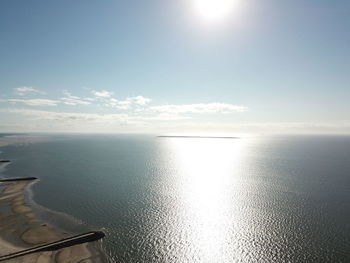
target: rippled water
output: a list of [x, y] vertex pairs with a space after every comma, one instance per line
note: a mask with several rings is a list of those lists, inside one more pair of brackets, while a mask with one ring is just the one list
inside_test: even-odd
[[15, 159], [14, 163], [6, 167], [7, 176], [36, 176], [42, 180], [33, 186], [34, 199], [41, 205], [74, 216], [90, 227], [97, 228], [103, 227], [108, 234], [103, 244], [116, 262], [336, 262], [350, 262], [350, 136], [336, 136], [253, 137], [236, 139], [174, 138], [159, 138], [152, 136], [78, 136], [47, 136], [43, 142], [4, 147], [0, 156]]

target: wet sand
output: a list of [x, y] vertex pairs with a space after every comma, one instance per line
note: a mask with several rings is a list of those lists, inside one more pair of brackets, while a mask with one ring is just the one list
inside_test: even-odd
[[[36, 246], [45, 244], [72, 236], [71, 234], [64, 233], [47, 223], [40, 221], [35, 215], [32, 208], [27, 203], [25, 197], [25, 189], [34, 180], [22, 181], [0, 182], [0, 256], [16, 252]], [[72, 246], [54, 251], [40, 252], [27, 255], [4, 261], [2, 262], [35, 262], [39, 263], [50, 262], [108, 262], [107, 258], [98, 242], [91, 242]]]

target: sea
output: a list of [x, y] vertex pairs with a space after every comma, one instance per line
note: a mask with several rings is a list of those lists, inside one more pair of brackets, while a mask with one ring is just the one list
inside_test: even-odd
[[11, 163], [2, 167], [1, 177], [26, 177], [33, 176], [40, 179], [29, 188], [28, 195], [39, 216], [60, 228], [79, 232], [85, 229], [103, 230], [106, 235], [101, 244], [112, 262], [212, 263], [239, 262], [350, 262], [350, 136], [336, 135], [306, 135], [244, 136], [237, 138], [206, 138], [158, 137], [154, 135], [111, 135], [61, 134], [7, 135], [24, 139], [16, 144], [0, 147], [0, 159], [11, 159]]

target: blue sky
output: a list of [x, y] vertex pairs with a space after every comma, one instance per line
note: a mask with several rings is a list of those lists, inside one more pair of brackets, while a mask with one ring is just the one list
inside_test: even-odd
[[95, 1], [86, 0], [64, 1], [34, 1], [1, 0], [0, 8], [0, 132], [145, 132], [160, 133], [203, 132], [222, 133], [268, 132], [297, 133], [350, 133], [350, 2], [345, 0], [285, 0], [235, 0], [234, 8], [225, 16], [213, 21], [200, 14], [196, 0], [137, 0], [119, 1], [115, 0]]

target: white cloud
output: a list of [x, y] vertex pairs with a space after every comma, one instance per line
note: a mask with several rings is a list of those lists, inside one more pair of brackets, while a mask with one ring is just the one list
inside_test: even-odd
[[93, 90], [92, 93], [94, 95], [97, 97], [102, 98], [110, 98], [113, 94], [113, 92], [109, 92], [105, 90], [99, 91], [97, 91]]
[[151, 102], [151, 99], [141, 96], [136, 96], [134, 97], [129, 97], [125, 100], [127, 101], [131, 101], [130, 102], [138, 105], [142, 105], [142, 106], [147, 104]]
[[127, 100], [120, 100], [113, 98], [109, 98], [109, 99], [105, 104], [105, 106], [110, 107], [116, 108], [122, 110], [126, 110], [130, 109], [135, 105], [140, 106], [144, 106], [151, 101], [151, 99], [141, 96], [137, 96], [135, 97], [129, 97], [125, 99]]
[[178, 114], [185, 113], [226, 113], [241, 112], [246, 111], [249, 109], [247, 107], [243, 106], [239, 106], [230, 104], [222, 103], [210, 103], [206, 104], [196, 104], [174, 105], [166, 105], [156, 106], [150, 107], [151, 110], [164, 113], [174, 113]]
[[146, 121], [174, 121], [190, 119], [190, 117], [188, 117], [176, 114], [160, 113], [161, 114], [151, 115], [145, 115], [138, 117], [139, 120]]
[[56, 105], [60, 102], [56, 100], [44, 99], [8, 99], [6, 100], [2, 100], [12, 103], [22, 103], [31, 106], [58, 106]]
[[89, 105], [91, 104], [90, 100], [88, 101], [84, 99], [79, 98], [81, 97], [70, 95], [72, 94], [64, 90], [63, 94], [64, 92], [65, 97], [61, 98], [62, 103], [68, 105], [73, 105], [71, 106], [78, 105]]
[[0, 109], [1, 112], [4, 112], [18, 114], [35, 117], [36, 119], [68, 122], [73, 121], [89, 121], [106, 122], [104, 121], [126, 122], [128, 119], [128, 115], [124, 114], [102, 114], [80, 113], [76, 113], [56, 112], [46, 111], [27, 109]]
[[7, 123], [6, 129], [12, 126], [15, 131], [16, 126], [19, 122], [23, 127], [17, 130], [23, 132], [30, 130], [35, 131], [90, 132], [144, 132], [161, 133], [165, 132], [172, 133], [176, 132], [187, 133], [202, 133], [203, 131], [211, 133], [261, 133], [265, 134], [280, 133], [350, 133], [350, 120], [343, 120], [328, 122], [238, 122], [233, 121], [229, 122], [210, 118], [205, 119], [186, 116], [182, 114], [149, 111], [137, 113], [133, 111], [127, 113], [111, 114], [80, 113], [70, 112], [47, 111], [23, 108], [6, 108], [0, 110], [0, 118], [6, 122], [0, 122], [0, 129]]
[[181, 115], [163, 113], [159, 114], [147, 115], [135, 115], [123, 113], [124, 114], [104, 114], [82, 113], [70, 113], [62, 112], [46, 111], [30, 109], [24, 109], [19, 108], [15, 109], [0, 109], [0, 112], [3, 112], [17, 114], [34, 117], [36, 119], [40, 120], [65, 121], [73, 121], [77, 122], [82, 121], [92, 121], [101, 123], [106, 122], [112, 123], [116, 122], [121, 123], [136, 123], [152, 121], [174, 121], [179, 120], [188, 119], [188, 117], [180, 116]]
[[31, 87], [21, 86], [23, 87], [19, 87], [14, 89], [16, 94], [22, 96], [23, 96], [29, 93], [33, 93], [46, 94], [43, 92], [38, 90]]
[[61, 98], [61, 100], [63, 104], [75, 106], [76, 105], [90, 105], [91, 103], [91, 102], [78, 99], [65, 97], [66, 98]]
[[126, 101], [121, 101], [114, 98], [110, 98], [108, 102], [105, 105], [105, 106], [114, 108], [122, 110], [125, 110], [130, 109], [131, 103], [132, 102]]

